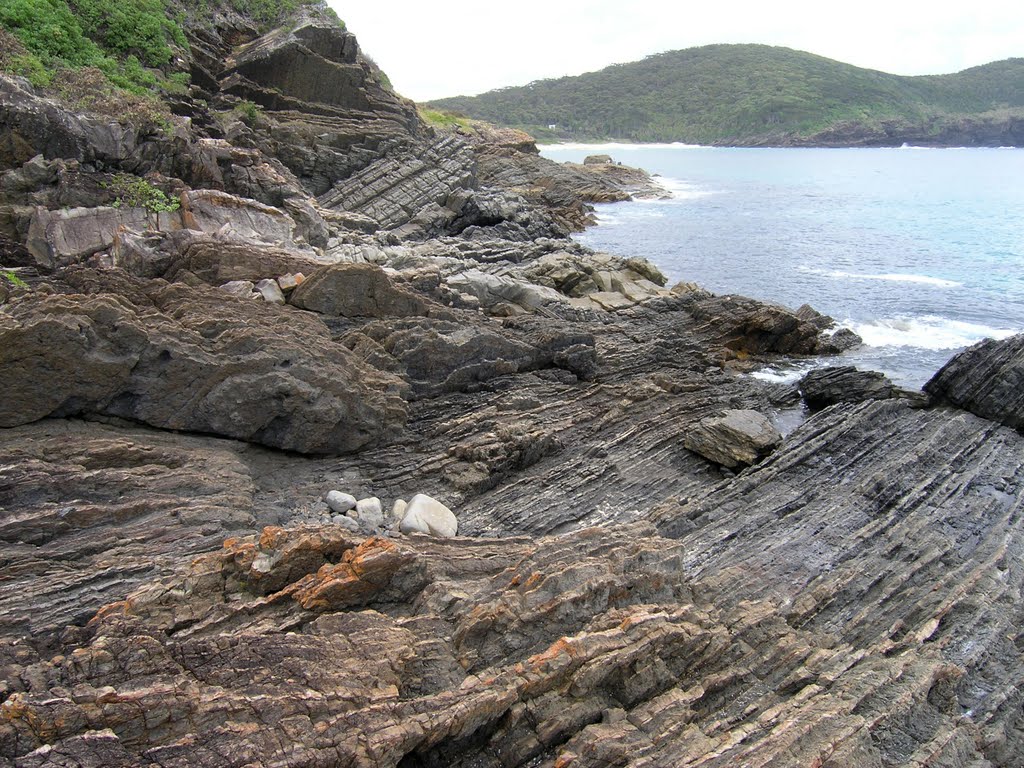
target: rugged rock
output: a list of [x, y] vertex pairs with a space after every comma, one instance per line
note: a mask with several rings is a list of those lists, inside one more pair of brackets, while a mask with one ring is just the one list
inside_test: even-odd
[[1024, 432], [1024, 335], [1018, 335], [1002, 341], [987, 339], [967, 349], [955, 356], [924, 386], [924, 390], [937, 401], [956, 405], [980, 416]]
[[349, 317], [405, 317], [427, 314], [427, 304], [422, 298], [395, 286], [380, 267], [366, 264], [340, 264], [320, 268], [308, 276], [289, 296], [288, 301], [294, 306], [327, 315]]
[[899, 390], [885, 375], [874, 371], [861, 371], [851, 366], [840, 366], [812, 370], [801, 379], [797, 385], [804, 400], [812, 410], [818, 410], [840, 402], [858, 402], [885, 399], [896, 396]]
[[306, 453], [334, 453], [355, 450], [389, 435], [404, 421], [404, 406], [392, 391], [398, 382], [363, 365], [342, 347], [332, 342], [326, 328], [313, 319], [299, 318], [291, 311], [229, 298], [224, 292], [163, 283], [113, 282], [101, 274], [83, 270], [67, 276], [75, 288], [89, 293], [27, 297], [6, 307], [0, 318], [0, 387], [9, 394], [0, 407], [0, 424], [10, 427], [48, 417], [102, 414], [127, 418], [164, 428], [213, 433]]
[[685, 435], [684, 444], [686, 448], [714, 462], [729, 468], [734, 468], [741, 465], [748, 466], [764, 458], [781, 443], [783, 437], [764, 415], [752, 410], [729, 410], [720, 416], [703, 419]]
[[[261, 535], [231, 539], [217, 551], [103, 609], [87, 628], [65, 636], [57, 656], [7, 655], [22, 670], [0, 713], [0, 743], [6, 756], [26, 756], [44, 744], [78, 757], [99, 731], [118, 766], [147, 759], [218, 765], [289, 764], [301, 742], [304, 765], [326, 758], [343, 765], [617, 764], [678, 765], [904, 765], [931, 754], [952, 765], [1012, 765], [1023, 744], [1017, 692], [1024, 669], [1015, 645], [1024, 572], [1016, 520], [1019, 504], [1007, 490], [1024, 480], [1022, 437], [963, 412], [915, 410], [893, 400], [834, 408], [809, 422], [771, 459], [704, 497], [658, 510], [663, 538], [647, 523], [594, 528], [536, 540], [363, 539], [339, 528], [265, 529]], [[146, 727], [136, 715], [140, 707], [164, 726]], [[862, 450], [869, 434], [884, 437], [874, 453]], [[958, 445], [958, 462], [948, 462], [948, 445]]]
[[153, 215], [141, 208], [107, 208], [79, 208], [63, 211], [49, 211], [43, 208], [38, 208], [32, 217], [26, 245], [35, 260], [35, 265], [47, 269], [79, 263], [94, 254], [112, 248], [119, 231], [127, 229], [142, 231], [151, 228], [171, 230], [181, 227], [180, 218], [170, 214]]
[[188, 229], [211, 233], [225, 231], [238, 238], [252, 240], [282, 247], [294, 246], [293, 231], [295, 225], [293, 219], [282, 210], [250, 200], [214, 190], [192, 190], [182, 196], [181, 218]]

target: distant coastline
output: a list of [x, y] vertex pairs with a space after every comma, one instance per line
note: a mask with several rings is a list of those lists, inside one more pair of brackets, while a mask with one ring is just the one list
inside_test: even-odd
[[505, 88], [470, 97], [461, 96], [431, 102], [431, 108], [526, 131], [542, 142], [658, 142], [734, 147], [898, 147], [904, 144], [927, 147], [979, 147], [1024, 146], [1024, 58], [1006, 59], [948, 75], [900, 76], [862, 68], [801, 51], [763, 45], [712, 45], [665, 53], [573, 77], [538, 81], [525, 86]]

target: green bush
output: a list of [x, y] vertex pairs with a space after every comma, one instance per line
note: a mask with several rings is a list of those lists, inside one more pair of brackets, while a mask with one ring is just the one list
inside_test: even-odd
[[71, 5], [65, 0], [4, 0], [0, 5], [0, 27], [13, 33], [31, 58], [10, 58], [3, 69], [27, 75], [36, 85], [46, 85], [46, 72], [62, 68], [94, 67], [103, 72], [114, 85], [140, 93], [153, 90], [163, 81], [162, 74], [149, 68], [166, 67], [174, 57], [173, 46], [186, 47], [187, 43], [180, 27], [166, 12], [165, 0], [75, 0]]
[[74, 0], [74, 5], [85, 34], [109, 52], [119, 56], [135, 56], [141, 62], [150, 67], [161, 67], [170, 62], [173, 57], [171, 43], [184, 47], [186, 43], [181, 27], [169, 16], [163, 0]]
[[263, 114], [263, 110], [261, 106], [251, 101], [243, 100], [236, 104], [233, 109], [243, 122], [250, 126], [255, 125], [259, 120]]
[[85, 35], [78, 21], [64, 0], [5, 0], [0, 6], [0, 25], [14, 34], [30, 52], [37, 56], [46, 64], [58, 59], [72, 66], [94, 65], [103, 54], [96, 44]]
[[15, 287], [23, 288], [27, 288], [28, 284], [23, 280], [12, 270], [4, 270], [0, 272], [0, 277], [1, 277]]
[[152, 214], [177, 211], [180, 207], [179, 199], [168, 195], [145, 179], [128, 174], [118, 174], [106, 187], [117, 196], [113, 207], [130, 207], [143, 208]]

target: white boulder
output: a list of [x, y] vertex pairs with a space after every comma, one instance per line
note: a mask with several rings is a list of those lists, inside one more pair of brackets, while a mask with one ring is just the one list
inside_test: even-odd
[[366, 526], [377, 527], [383, 526], [384, 519], [382, 505], [380, 499], [376, 497], [372, 497], [358, 500], [355, 510], [357, 519]]
[[404, 516], [409, 503], [402, 499], [396, 499], [393, 504], [392, 511], [392, 518], [396, 521], [400, 522]]
[[408, 503], [400, 525], [401, 532], [406, 534], [413, 533], [420, 533], [440, 537], [453, 537], [457, 535], [458, 529], [458, 521], [453, 512], [440, 502], [424, 494], [417, 494]]
[[276, 280], [264, 279], [259, 281], [255, 284], [255, 288], [262, 296], [265, 302], [282, 305], [286, 303], [285, 297]]

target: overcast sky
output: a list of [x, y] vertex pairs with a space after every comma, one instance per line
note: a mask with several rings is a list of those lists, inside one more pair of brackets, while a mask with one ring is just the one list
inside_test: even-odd
[[419, 102], [600, 69], [610, 64], [634, 61], [654, 53], [713, 43], [764, 43], [801, 49], [860, 66], [901, 74], [940, 74], [1024, 54], [1024, 13], [1020, 0], [983, 0], [973, 3], [907, 0], [864, 0], [843, 4], [817, 0], [706, 0], [702, 2], [639, 0], [522, 0], [514, 3], [490, 3], [479, 0], [444, 0], [440, 3], [402, 0], [329, 0], [366, 52], [386, 71], [398, 92]]

